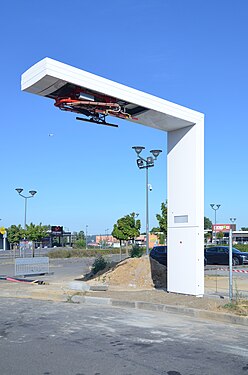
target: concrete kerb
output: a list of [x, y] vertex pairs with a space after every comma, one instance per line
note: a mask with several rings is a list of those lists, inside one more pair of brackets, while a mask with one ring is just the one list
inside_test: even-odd
[[27, 298], [43, 300], [78, 303], [82, 303], [94, 305], [109, 306], [120, 308], [130, 308], [161, 312], [174, 314], [178, 314], [208, 320], [214, 320], [220, 322], [232, 324], [237, 324], [245, 326], [248, 326], [248, 317], [240, 316], [221, 312], [217, 312], [193, 308], [175, 305], [169, 305], [156, 303], [137, 301], [120, 300], [111, 298], [80, 295], [79, 291], [73, 294], [72, 290], [65, 289], [61, 287], [59, 292], [57, 288], [49, 290], [45, 290], [40, 286], [38, 286], [39, 289], [35, 290], [29, 285], [26, 286], [24, 291], [20, 286], [17, 290], [14, 285], [8, 290], [0, 290], [0, 297], [7, 298]]
[[114, 307], [125, 308], [130, 308], [146, 310], [162, 312], [176, 314], [180, 314], [191, 317], [210, 320], [214, 320], [220, 322], [232, 324], [237, 324], [245, 326], [248, 326], [248, 317], [239, 316], [226, 313], [209, 311], [205, 310], [184, 307], [171, 305], [157, 304], [147, 302], [135, 301], [126, 301], [100, 297], [92, 297], [80, 296], [76, 295], [72, 297], [72, 301], [76, 303], [81, 303], [103, 305], [109, 305]]

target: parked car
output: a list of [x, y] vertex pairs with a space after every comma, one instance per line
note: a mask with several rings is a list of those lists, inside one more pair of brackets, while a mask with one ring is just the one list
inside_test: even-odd
[[[210, 247], [205, 249], [204, 253], [208, 266], [209, 264], [228, 265], [229, 263], [229, 247], [225, 246], [213, 246], [215, 247]], [[232, 265], [237, 265], [248, 264], [248, 253], [246, 252], [242, 252], [235, 248], [232, 248]]]
[[155, 259], [155, 260], [164, 265], [167, 266], [167, 246], [163, 245], [154, 246], [150, 253], [151, 258]]
[[[162, 264], [166, 266], [167, 266], [167, 246], [163, 245], [157, 245], [159, 246], [154, 246], [150, 253], [150, 256], [157, 261]], [[204, 259], [204, 267], [207, 263], [207, 260], [205, 256]]]

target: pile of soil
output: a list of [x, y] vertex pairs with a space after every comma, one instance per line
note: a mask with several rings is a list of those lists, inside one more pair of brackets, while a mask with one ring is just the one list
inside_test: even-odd
[[97, 274], [88, 282], [91, 284], [99, 284], [97, 283], [105, 284], [111, 286], [120, 286], [126, 289], [142, 289], [167, 288], [167, 267], [159, 263], [148, 256], [144, 256], [140, 258], [129, 258], [122, 261], [110, 269], [104, 270]]

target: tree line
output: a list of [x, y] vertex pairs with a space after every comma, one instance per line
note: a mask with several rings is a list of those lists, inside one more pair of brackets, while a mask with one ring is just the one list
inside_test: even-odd
[[[11, 225], [7, 230], [7, 238], [10, 243], [18, 243], [24, 238], [30, 241], [34, 241], [41, 242], [43, 238], [48, 237], [51, 225], [42, 225], [42, 222], [38, 225], [31, 223], [25, 229], [20, 225]], [[136, 214], [133, 212], [118, 219], [114, 225], [111, 235], [119, 241], [121, 245], [123, 241], [130, 241], [140, 236], [141, 223], [140, 219], [136, 219]], [[156, 218], [158, 222], [158, 226], [152, 228], [150, 232], [158, 235], [159, 243], [164, 244], [167, 238], [167, 201], [161, 203], [161, 212], [156, 215]], [[73, 232], [76, 243], [79, 247], [85, 247], [86, 244], [85, 231]], [[212, 229], [212, 223], [210, 219], [204, 216], [204, 230]], [[242, 227], [241, 231], [248, 231], [248, 227]]]

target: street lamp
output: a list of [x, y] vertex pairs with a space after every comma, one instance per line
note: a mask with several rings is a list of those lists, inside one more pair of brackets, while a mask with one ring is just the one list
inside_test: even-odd
[[87, 233], [88, 225], [86, 225], [86, 231], [85, 235], [86, 243], [86, 251], [88, 249], [87, 242]]
[[215, 232], [214, 230], [215, 234], [214, 238], [214, 243], [217, 244], [217, 241], [216, 232], [217, 234], [216, 229], [216, 212], [220, 207], [222, 205], [218, 204], [214, 205], [216, 204], [210, 204], [211, 208], [215, 211]]
[[[149, 186], [148, 181], [148, 170], [149, 168], [154, 166], [154, 162], [162, 151], [163, 150], [150, 150], [151, 155], [153, 156], [148, 156], [146, 159], [140, 156], [141, 152], [146, 148], [143, 146], [133, 146], [132, 148], [134, 149], [137, 155], [137, 165], [139, 169], [146, 169], [146, 253], [148, 256], [149, 252], [149, 223], [148, 202], [148, 190]], [[151, 191], [151, 186], [150, 189]]]
[[22, 194], [21, 194], [23, 190], [22, 188], [17, 188], [15, 189], [19, 195], [25, 199], [25, 209], [24, 224], [24, 228], [26, 231], [26, 222], [27, 206], [27, 199], [34, 197], [34, 196], [37, 192], [38, 191], [30, 190], [29, 193], [30, 195], [29, 196], [25, 196]]
[[[231, 302], [233, 298], [233, 288], [232, 271], [233, 273], [232, 266], [232, 261], [233, 263], [232, 254], [232, 226], [230, 226], [229, 239], [229, 298]], [[231, 223], [232, 223], [233, 225], [236, 220], [236, 218], [230, 218]]]
[[105, 248], [107, 248], [108, 240], [109, 242], [108, 234], [109, 228], [105, 229]]

